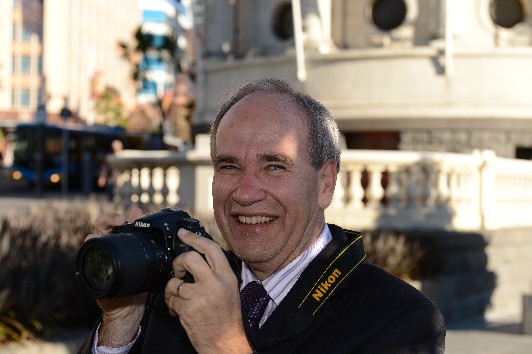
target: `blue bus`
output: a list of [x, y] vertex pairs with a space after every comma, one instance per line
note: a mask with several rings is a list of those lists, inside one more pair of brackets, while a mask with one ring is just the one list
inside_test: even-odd
[[[42, 187], [50, 187], [54, 185], [59, 185], [66, 180], [71, 187], [87, 187], [91, 189], [95, 188], [98, 176], [107, 154], [111, 153], [111, 144], [113, 140], [121, 140], [125, 149], [144, 149], [143, 137], [127, 134], [123, 128], [103, 126], [90, 126], [78, 124], [56, 125], [45, 123], [24, 123], [16, 125], [13, 142], [13, 162], [11, 168], [11, 177], [15, 180], [25, 181], [31, 186], [40, 181]], [[68, 176], [64, 176], [63, 161], [67, 161]], [[63, 156], [63, 145], [68, 147], [67, 154]]]

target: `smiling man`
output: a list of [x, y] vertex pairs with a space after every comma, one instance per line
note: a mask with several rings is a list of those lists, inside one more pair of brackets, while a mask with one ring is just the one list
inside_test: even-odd
[[[231, 251], [228, 258], [218, 244], [182, 229], [178, 233], [179, 238], [196, 250], [179, 255], [173, 262], [174, 278], [168, 281], [164, 294], [140, 295], [99, 300], [104, 318], [80, 352], [113, 353], [243, 353], [258, 352], [281, 353], [440, 353], [444, 351], [445, 327], [441, 314], [433, 303], [411, 286], [366, 261], [361, 234], [326, 223], [324, 211], [331, 201], [340, 164], [339, 133], [335, 122], [326, 108], [306, 94], [277, 79], [263, 79], [248, 83], [237, 90], [222, 104], [211, 125], [211, 155], [214, 167], [213, 194], [214, 213], [220, 230]], [[96, 220], [96, 228], [100, 233], [112, 226], [124, 224], [125, 218], [109, 213]], [[186, 271], [194, 275], [195, 283], [186, 283], [183, 279]], [[227, 259], [237, 260], [238, 268], [235, 272]], [[249, 294], [257, 295], [250, 301]]]

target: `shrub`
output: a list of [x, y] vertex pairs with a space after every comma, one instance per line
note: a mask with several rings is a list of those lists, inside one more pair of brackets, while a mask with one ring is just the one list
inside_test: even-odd
[[365, 249], [368, 261], [386, 270], [390, 273], [402, 279], [419, 279], [421, 272], [421, 261], [424, 257], [426, 252], [421, 246], [419, 242], [399, 232], [388, 230], [376, 230], [372, 231], [367, 231], [363, 233], [363, 237]]
[[95, 302], [82, 293], [75, 280], [75, 259], [78, 250], [85, 238], [91, 231], [94, 219], [105, 210], [106, 205], [83, 200], [68, 202], [54, 201], [32, 205], [23, 213], [16, 214], [2, 220], [0, 224], [0, 315], [0, 343], [8, 341], [16, 341], [37, 336], [44, 337], [55, 334], [60, 328], [89, 326], [94, 323], [99, 312]]

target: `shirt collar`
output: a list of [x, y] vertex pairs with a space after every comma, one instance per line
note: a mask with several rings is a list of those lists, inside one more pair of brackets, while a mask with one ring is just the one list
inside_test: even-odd
[[[261, 282], [275, 304], [279, 304], [297, 280], [302, 272], [308, 265], [325, 247], [332, 239], [332, 235], [327, 224], [325, 224], [320, 236], [301, 254], [286, 266], [277, 271]], [[251, 281], [259, 281], [254, 276], [246, 264], [243, 261], [242, 268], [242, 280], [241, 289]]]

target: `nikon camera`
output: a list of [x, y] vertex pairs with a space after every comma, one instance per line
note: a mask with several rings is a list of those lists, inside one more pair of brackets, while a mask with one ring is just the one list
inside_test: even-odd
[[181, 227], [212, 240], [198, 220], [193, 218], [183, 210], [174, 208], [164, 208], [157, 212], [146, 215], [132, 222], [129, 222], [122, 226], [113, 228], [110, 235], [91, 239], [84, 243], [78, 252], [76, 267], [76, 277], [82, 289], [90, 296], [95, 298], [125, 296], [145, 292], [163, 292], [168, 280], [173, 277], [172, 260], [183, 252], [192, 251], [191, 247], [183, 243], [177, 236], [177, 232]]

